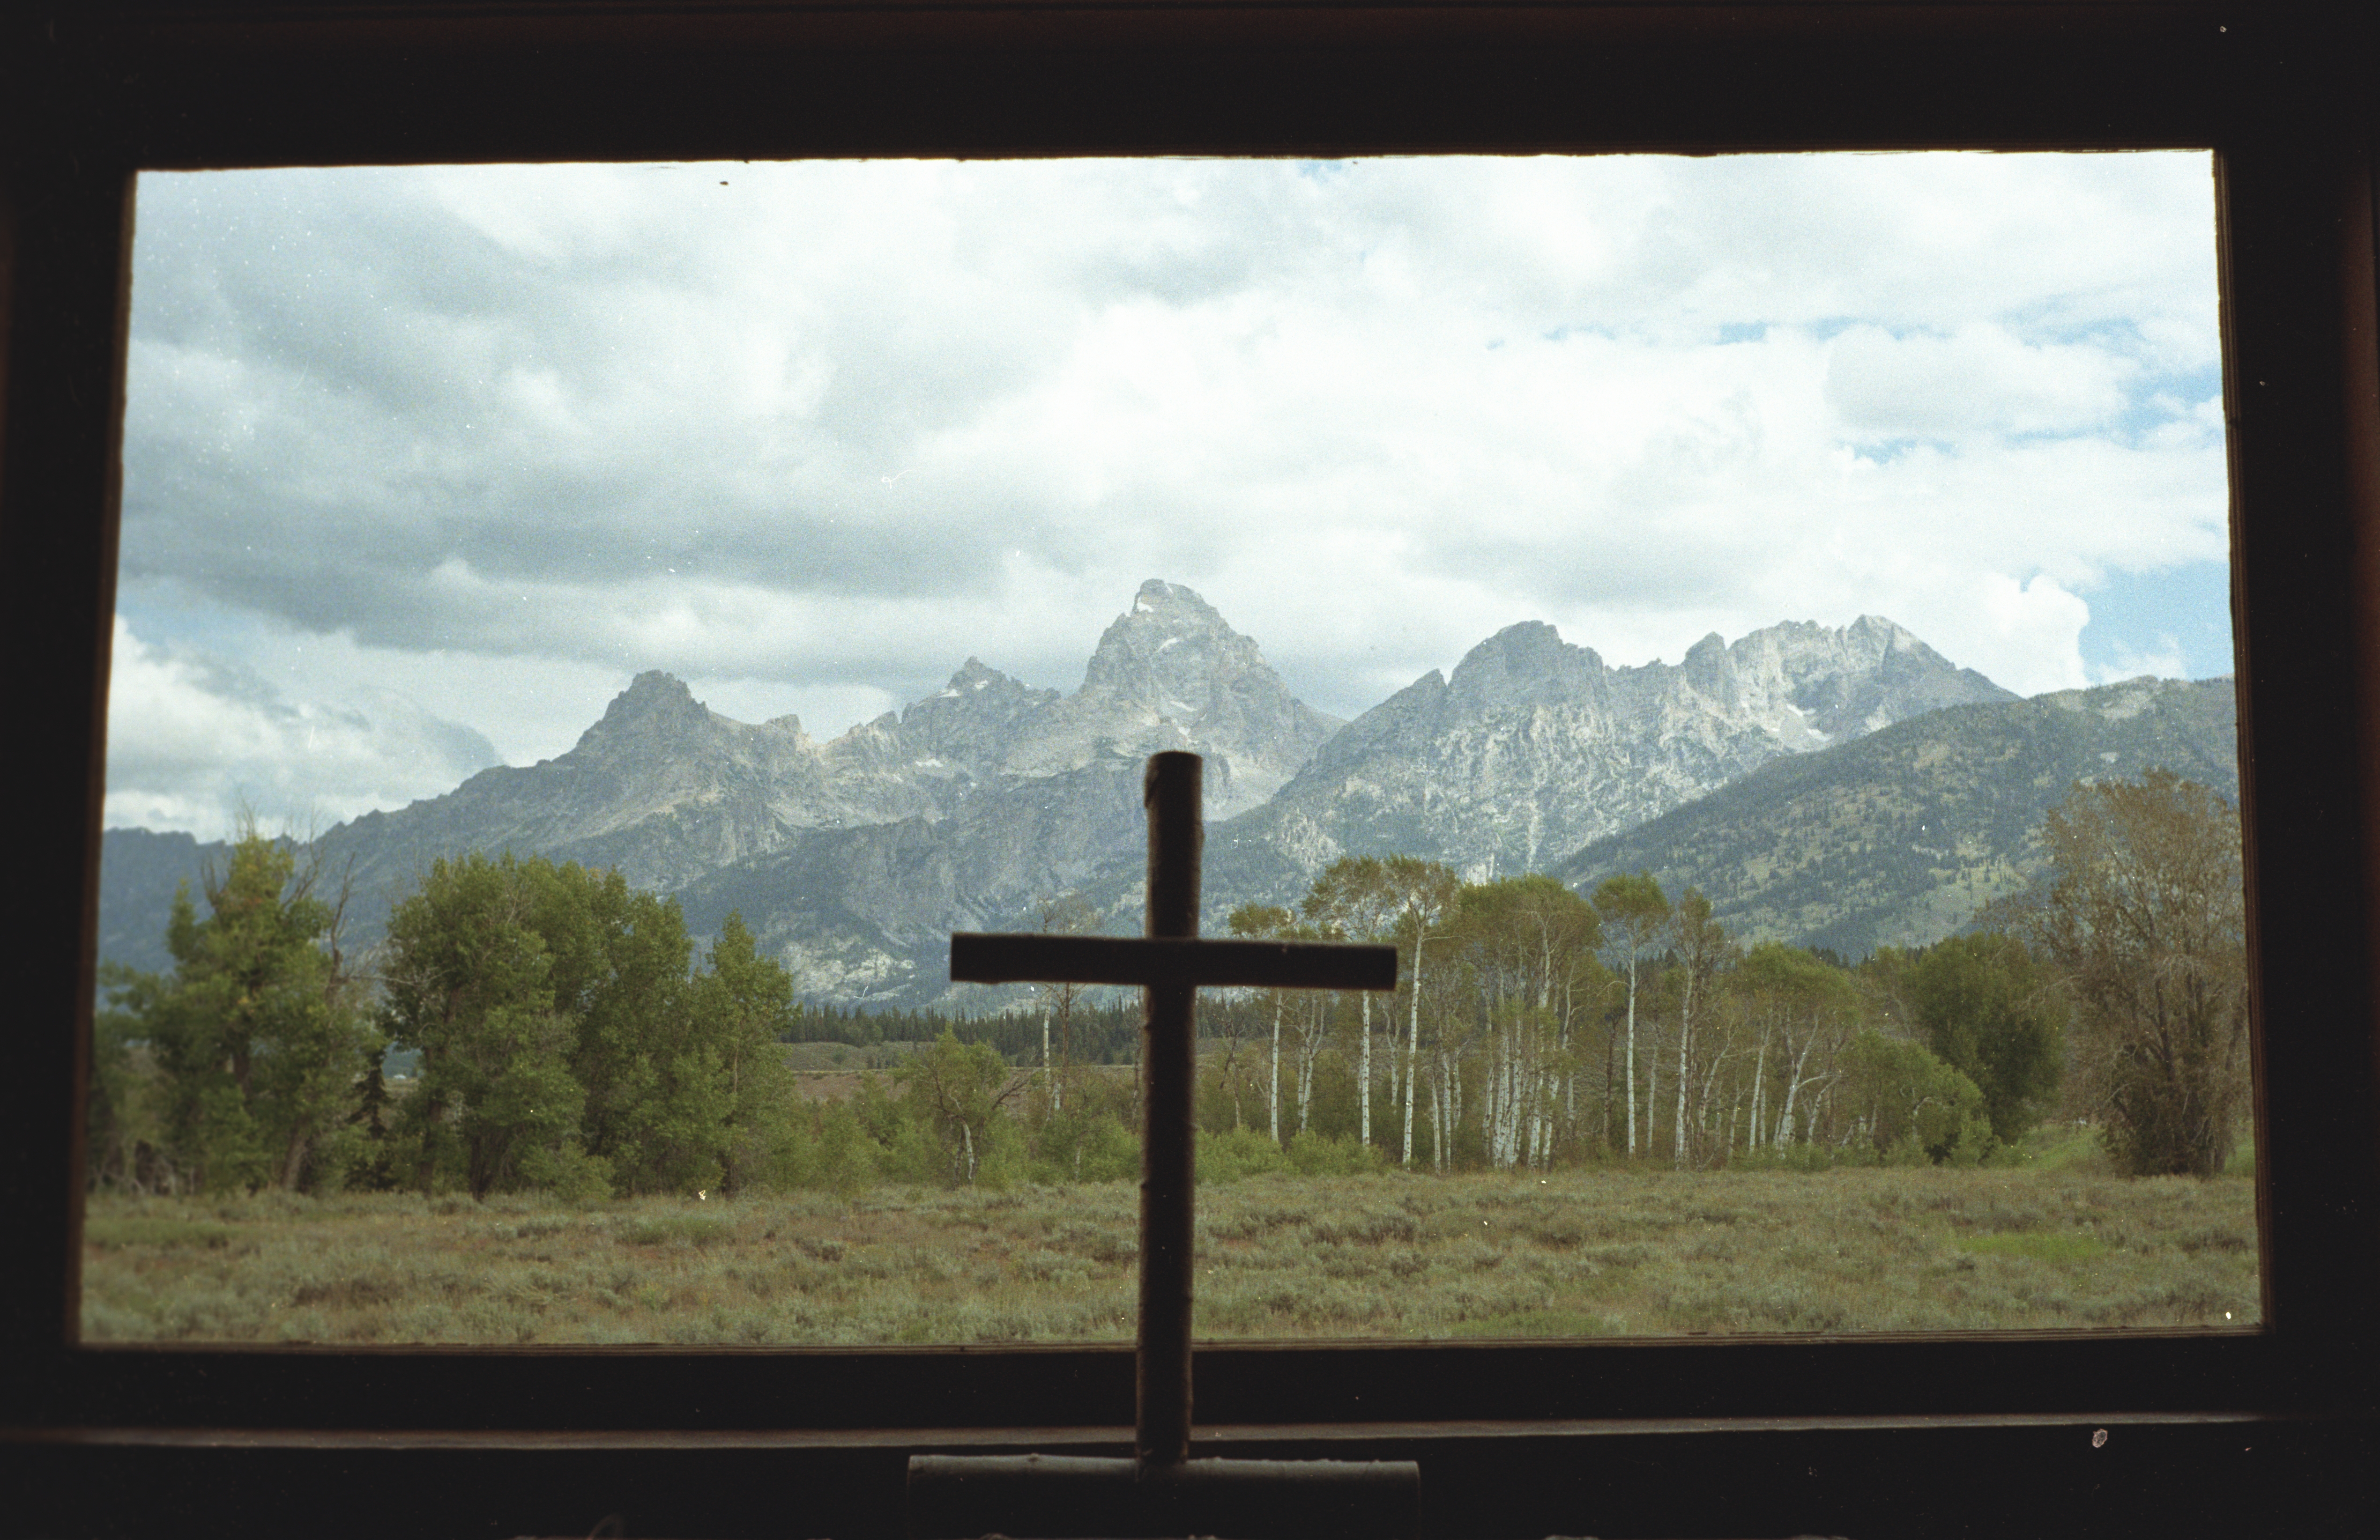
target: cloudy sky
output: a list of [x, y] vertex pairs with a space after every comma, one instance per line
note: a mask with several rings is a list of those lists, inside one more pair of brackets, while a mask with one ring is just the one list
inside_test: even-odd
[[2204, 154], [1802, 157], [549, 166], [145, 174], [140, 182], [107, 821], [220, 835], [243, 804], [270, 826], [317, 827], [443, 791], [478, 768], [562, 754], [638, 670], [668, 669], [730, 717], [798, 716], [819, 739], [931, 692], [970, 654], [1036, 685], [1074, 689], [1097, 637], [1150, 576], [1196, 588], [1316, 706], [1349, 718], [1512, 622], [1541, 618], [1616, 665], [1676, 659], [1703, 634], [1884, 613], [2015, 691], [2231, 671], [2211, 166]]

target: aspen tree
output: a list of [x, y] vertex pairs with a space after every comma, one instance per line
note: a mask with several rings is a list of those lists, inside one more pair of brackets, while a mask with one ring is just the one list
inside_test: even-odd
[[1638, 1108], [1635, 1086], [1637, 1004], [1640, 987], [1640, 964], [1646, 951], [1668, 923], [1670, 905], [1648, 870], [1633, 876], [1618, 875], [1608, 879], [1597, 888], [1593, 902], [1610, 944], [1617, 948], [1625, 966], [1627, 991], [1625, 1067], [1627, 1107], [1628, 1152], [1633, 1156], [1638, 1151]]
[[[1330, 932], [1358, 941], [1375, 941], [1382, 935], [1398, 905], [1386, 862], [1376, 856], [1347, 856], [1335, 862], [1315, 879], [1301, 907], [1307, 918]], [[1371, 1141], [1372, 1060], [1372, 993], [1357, 992], [1362, 1023], [1358, 1073], [1360, 1141], [1368, 1146]], [[1391, 1059], [1391, 1097], [1394, 1093], [1394, 1064]]]
[[[1227, 927], [1232, 936], [1246, 939], [1277, 939], [1286, 935], [1293, 928], [1293, 916], [1284, 907], [1250, 903], [1240, 906], [1228, 916]], [[1269, 990], [1264, 997], [1270, 1010], [1270, 1059], [1268, 1095], [1270, 1135], [1276, 1145], [1282, 1144], [1281, 1111], [1281, 1036], [1286, 996], [1282, 990]]]
[[1412, 964], [1407, 973], [1411, 1000], [1404, 1073], [1403, 1119], [1401, 1163], [1410, 1166], [1413, 1156], [1415, 1076], [1419, 1055], [1424, 950], [1451, 915], [1461, 886], [1455, 872], [1442, 864], [1400, 855], [1386, 859], [1388, 889], [1396, 898], [1400, 945], [1410, 945]]

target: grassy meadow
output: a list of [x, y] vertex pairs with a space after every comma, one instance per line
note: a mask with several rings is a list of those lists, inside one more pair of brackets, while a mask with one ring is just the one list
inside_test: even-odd
[[[2259, 1320], [2253, 1183], [2236, 1178], [2131, 1180], [2047, 1161], [2018, 1169], [1880, 1168], [1685, 1174], [1610, 1168], [1508, 1175], [1261, 1176], [1201, 1188], [1198, 1332], [1211, 1338], [1475, 1339], [1890, 1330], [2244, 1328]], [[994, 1191], [872, 1189], [849, 1201], [827, 1194], [624, 1200], [587, 1205], [373, 1194], [311, 1198], [273, 1192], [226, 1200], [91, 1196], [85, 1224], [82, 1329], [87, 1342], [873, 1344], [1129, 1340], [1134, 1303], [1137, 1191], [1129, 1182]]]

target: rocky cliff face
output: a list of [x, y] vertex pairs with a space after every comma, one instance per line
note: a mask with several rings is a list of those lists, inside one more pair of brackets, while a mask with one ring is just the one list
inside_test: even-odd
[[1612, 874], [1649, 869], [1671, 894], [1696, 886], [1712, 901], [1716, 916], [1738, 938], [1827, 946], [1855, 958], [1879, 945], [1925, 944], [1969, 927], [1980, 904], [2028, 887], [2046, 867], [2039, 835], [2044, 818], [2081, 780], [2133, 777], [2164, 768], [2238, 798], [2236, 691], [2232, 680], [2175, 681], [2146, 678], [2009, 703], [1967, 706], [1923, 714], [1826, 750], [1780, 758], [1714, 793], [1618, 835], [1596, 842], [1550, 868], [1556, 876], [1586, 889]]
[[1713, 634], [1678, 663], [1614, 669], [1541, 622], [1513, 625], [1476, 646], [1447, 678], [1433, 672], [1348, 725], [1264, 808], [1216, 833], [1220, 868], [1252, 888], [1313, 870], [1342, 854], [1400, 851], [1451, 863], [1475, 880], [1527, 871], [1696, 798], [1783, 755], [1817, 749], [1941, 707], [2015, 699], [1974, 672], [1959, 669], [1891, 621], [1866, 616], [1841, 631], [1792, 623], [1752, 633], [1730, 646]]
[[1155, 752], [1185, 748], [1206, 756], [1206, 796], [1210, 819], [1226, 818], [1260, 805], [1299, 770], [1342, 723], [1295, 700], [1251, 639], [1232, 630], [1201, 597], [1185, 588], [1152, 579], [1142, 586], [1129, 611], [1108, 627], [1087, 668], [1084, 684], [1075, 696], [1054, 703], [1021, 734], [1006, 767], [1014, 774], [1040, 776], [1078, 770], [1103, 757], [1122, 757], [1137, 764]]

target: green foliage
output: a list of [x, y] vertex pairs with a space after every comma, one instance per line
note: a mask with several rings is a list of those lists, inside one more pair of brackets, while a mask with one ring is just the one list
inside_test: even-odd
[[111, 969], [103, 976], [112, 1000], [95, 1023], [91, 1110], [93, 1182], [146, 1190], [223, 1192], [271, 1186], [316, 1189], [339, 1185], [362, 1151], [351, 1121], [358, 1095], [358, 1064], [382, 1046], [361, 1007], [361, 983], [346, 971], [337, 949], [338, 907], [315, 894], [317, 872], [250, 826], [243, 831], [220, 878], [211, 871], [203, 883], [208, 914], [201, 919], [186, 886], [176, 894], [166, 938], [176, 966], [169, 976]]
[[1983, 1093], [1995, 1135], [2004, 1144], [2016, 1144], [2051, 1109], [2062, 1077], [2068, 1006], [2050, 970], [2037, 964], [2022, 941], [2013, 936], [1982, 933], [1950, 939], [1932, 948], [1909, 968], [1905, 982], [1919, 1025], [1935, 1054], [1965, 1073]]
[[1376, 1174], [1386, 1166], [1385, 1151], [1353, 1139], [1331, 1138], [1316, 1132], [1300, 1133], [1291, 1139], [1287, 1151], [1289, 1168], [1301, 1177], [1339, 1177]]
[[833, 1194], [847, 1200], [877, 1180], [881, 1149], [852, 1107], [839, 1103], [831, 1103], [820, 1111], [814, 1154], [796, 1171], [800, 1184]]
[[1936, 1164], [1977, 1165], [1996, 1148], [1985, 1097], [1970, 1078], [1917, 1043], [1884, 1037], [1873, 1030], [1863, 1030], [1844, 1050], [1844, 1101], [1864, 1119], [1870, 1147], [1900, 1163], [1912, 1163], [1916, 1156]]
[[1033, 1180], [1047, 1183], [1129, 1181], [1138, 1177], [1140, 1152], [1136, 1129], [1128, 1128], [1113, 1111], [1087, 1107], [1051, 1114], [1043, 1120], [1035, 1135], [1035, 1154], [1030, 1169]]
[[2250, 1066], [2242, 851], [2237, 811], [2209, 788], [2155, 769], [2137, 781], [2078, 784], [2042, 827], [2054, 874], [2046, 894], [2014, 911], [2012, 922], [2058, 969], [2074, 1001], [2075, 1061], [2082, 1101], [2100, 1122], [2110, 1155], [2131, 1174], [2219, 1174], [2231, 1152], [2248, 1103]]
[[911, 1128], [924, 1135], [940, 1158], [932, 1162], [909, 1161], [951, 1185], [973, 1185], [980, 1180], [1011, 1180], [1014, 1161], [988, 1166], [1001, 1142], [995, 1133], [1007, 1122], [1005, 1109], [1022, 1087], [998, 1052], [986, 1044], [964, 1044], [948, 1030], [932, 1046], [904, 1062], [893, 1076], [905, 1088]]
[[1201, 1185], [1234, 1182], [1255, 1175], [1282, 1173], [1291, 1170], [1288, 1154], [1265, 1133], [1251, 1128], [1199, 1136], [1196, 1147], [1196, 1179]]
[[731, 916], [699, 972], [676, 903], [630, 888], [616, 872], [479, 854], [438, 863], [391, 916], [382, 1017], [393, 1038], [422, 1054], [419, 1085], [397, 1118], [396, 1141], [412, 1153], [414, 1182], [426, 1192], [452, 1181], [483, 1200], [492, 1192], [537, 1189], [579, 1199], [623, 1193], [724, 1191], [799, 1176], [807, 1132], [794, 1126], [792, 1081], [775, 1047], [790, 1018], [790, 980], [759, 952], [740, 916]]

